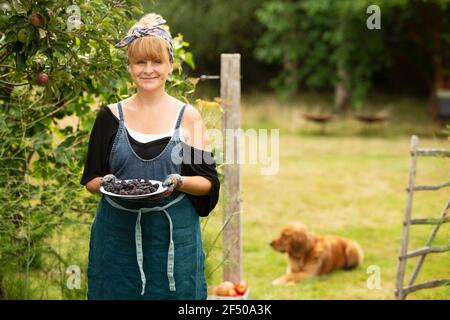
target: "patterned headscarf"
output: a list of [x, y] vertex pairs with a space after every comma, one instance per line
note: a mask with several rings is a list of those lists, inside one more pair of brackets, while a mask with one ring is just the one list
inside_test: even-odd
[[116, 48], [120, 48], [124, 47], [128, 45], [133, 41], [138, 38], [148, 36], [152, 36], [157, 37], [166, 41], [168, 45], [168, 50], [170, 62], [173, 63], [173, 46], [172, 39], [170, 33], [167, 29], [166, 22], [161, 16], [157, 14], [152, 13], [143, 17], [139, 22], [134, 25], [128, 33], [120, 42], [115, 45]]

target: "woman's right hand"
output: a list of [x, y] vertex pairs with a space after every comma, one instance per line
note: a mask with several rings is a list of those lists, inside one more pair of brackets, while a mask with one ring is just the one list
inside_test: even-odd
[[103, 186], [108, 183], [113, 182], [115, 182], [117, 179], [117, 177], [112, 174], [108, 174], [108, 175], [103, 176], [100, 181], [100, 185]]
[[88, 191], [94, 194], [96, 193], [100, 193], [100, 187], [103, 186], [104, 186], [104, 184], [112, 181], [116, 181], [117, 179], [113, 174], [109, 174], [102, 177], [98, 177], [94, 178], [85, 185], [87, 186], [85, 186]]

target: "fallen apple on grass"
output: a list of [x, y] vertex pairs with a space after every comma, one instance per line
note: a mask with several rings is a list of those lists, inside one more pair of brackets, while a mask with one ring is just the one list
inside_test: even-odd
[[233, 283], [229, 281], [224, 281], [226, 282], [221, 283], [218, 288], [217, 291], [217, 295], [222, 296], [228, 296], [229, 291], [233, 289], [234, 291], [234, 285]]
[[234, 283], [230, 281], [225, 281], [218, 285], [219, 286], [214, 286], [209, 290], [209, 294], [215, 296], [225, 296], [232, 297], [243, 296], [246, 292], [248, 289], [248, 284], [243, 280]]
[[235, 289], [230, 289], [229, 291], [228, 289], [227, 296], [234, 297], [238, 296], [238, 294]]
[[247, 281], [241, 280], [235, 284], [235, 288], [234, 288], [238, 295], [244, 295], [247, 290], [248, 286], [246, 282]]

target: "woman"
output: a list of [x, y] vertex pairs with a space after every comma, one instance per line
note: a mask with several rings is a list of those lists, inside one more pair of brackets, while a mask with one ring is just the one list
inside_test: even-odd
[[[199, 221], [199, 216], [207, 216], [217, 204], [220, 185], [206, 128], [198, 111], [166, 93], [165, 81], [173, 69], [173, 48], [170, 34], [161, 15], [149, 14], [139, 20], [130, 30], [128, 34], [116, 47], [127, 47], [129, 72], [137, 89], [137, 93], [119, 103], [101, 107], [91, 133], [85, 168], [81, 182], [91, 193], [99, 193], [101, 182], [110, 179], [150, 179], [162, 181], [169, 188], [159, 199], [127, 200], [102, 196], [91, 231], [88, 271], [88, 299], [206, 299], [207, 292], [204, 270], [204, 256]], [[194, 158], [203, 159], [202, 163], [193, 163]]]

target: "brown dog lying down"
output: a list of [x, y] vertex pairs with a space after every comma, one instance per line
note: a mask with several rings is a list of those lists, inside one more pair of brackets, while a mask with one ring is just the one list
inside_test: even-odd
[[323, 236], [308, 230], [305, 225], [299, 222], [292, 222], [282, 229], [281, 235], [270, 243], [273, 249], [280, 252], [288, 254], [288, 266], [286, 274], [273, 281], [272, 284], [293, 284], [301, 279], [323, 275], [337, 269], [349, 269], [354, 268], [361, 264], [363, 260], [363, 252], [359, 244], [355, 241], [331, 235]]

